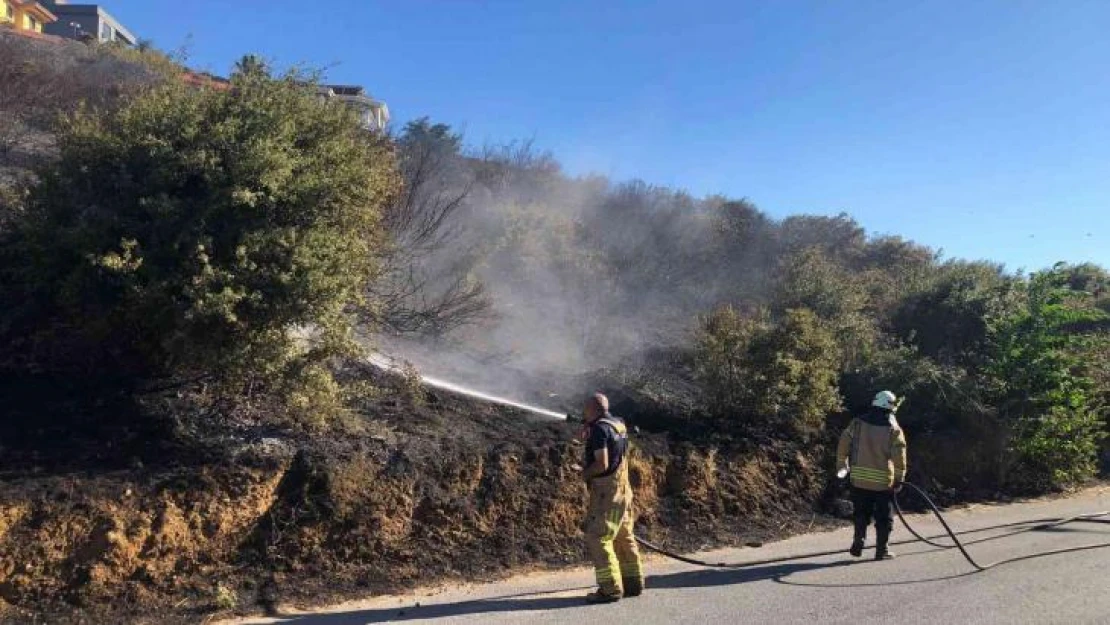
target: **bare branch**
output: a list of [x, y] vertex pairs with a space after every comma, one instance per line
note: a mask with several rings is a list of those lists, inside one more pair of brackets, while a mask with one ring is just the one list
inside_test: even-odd
[[383, 217], [392, 242], [380, 255], [380, 276], [367, 289], [377, 306], [376, 311], [366, 322], [394, 333], [439, 336], [478, 320], [489, 311], [489, 304], [483, 286], [472, 278], [472, 264], [461, 260], [473, 257], [459, 242], [461, 227], [459, 217], [475, 185], [474, 175], [460, 151], [462, 139], [443, 125], [431, 125], [425, 119], [410, 123], [398, 140], [400, 168], [405, 181], [404, 190]]

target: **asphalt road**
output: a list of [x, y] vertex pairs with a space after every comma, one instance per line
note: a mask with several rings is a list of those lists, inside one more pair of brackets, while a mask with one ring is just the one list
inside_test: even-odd
[[[1033, 623], [1110, 624], [1110, 548], [1017, 561], [978, 574], [955, 550], [939, 550], [920, 543], [898, 547], [896, 561], [853, 560], [846, 554], [736, 570], [704, 569], [657, 558], [647, 560], [647, 591], [641, 597], [601, 606], [585, 606], [581, 598], [593, 582], [589, 569], [523, 576], [494, 584], [420, 591], [408, 596], [382, 597], [307, 613], [293, 612], [281, 618], [240, 619], [239, 624], [354, 625], [388, 622], [574, 624], [591, 623], [816, 623]], [[975, 506], [945, 514], [957, 531], [1040, 517], [1068, 516], [1110, 509], [1110, 487], [1100, 487], [1067, 499], [998, 506]], [[1049, 550], [1095, 543], [1110, 543], [1110, 525], [1073, 524], [1064, 527], [981, 542], [968, 547], [979, 562], [990, 562]], [[702, 555], [714, 561], [739, 562], [848, 547], [850, 529], [801, 536], [755, 549], [721, 550]], [[930, 518], [913, 515], [911, 522], [928, 536], [940, 532], [940, 525]], [[968, 540], [996, 537], [1009, 529], [973, 535]], [[908, 538], [907, 532], [898, 526], [894, 539]]]

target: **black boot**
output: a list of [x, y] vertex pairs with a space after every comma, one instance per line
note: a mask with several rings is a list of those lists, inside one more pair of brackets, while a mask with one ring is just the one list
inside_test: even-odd
[[877, 528], [876, 533], [876, 543], [875, 560], [879, 561], [884, 560], [889, 560], [894, 558], [895, 554], [889, 550], [888, 546], [889, 538], [891, 532], [891, 528]]
[[600, 604], [613, 603], [619, 601], [622, 597], [622, 593], [619, 591], [613, 592], [599, 588], [593, 592], [587, 594], [585, 599], [588, 604]]
[[849, 550], [850, 555], [857, 558], [862, 556], [862, 552], [864, 548], [865, 544], [863, 539], [855, 538]]
[[876, 547], [875, 560], [886, 560], [893, 559], [894, 555], [888, 548], [889, 539], [893, 526], [893, 492], [887, 492], [876, 495], [874, 512], [876, 531]]
[[868, 519], [857, 516], [854, 521], [854, 535], [852, 544], [849, 550], [850, 555], [854, 557], [861, 557], [865, 542], [868, 523]]

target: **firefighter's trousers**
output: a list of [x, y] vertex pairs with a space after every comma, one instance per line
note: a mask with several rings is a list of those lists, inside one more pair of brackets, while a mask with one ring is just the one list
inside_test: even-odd
[[603, 594], [618, 595], [625, 591], [638, 593], [643, 587], [643, 574], [638, 547], [633, 534], [634, 515], [632, 491], [625, 462], [617, 471], [612, 475], [593, 479], [588, 483], [589, 500], [584, 530], [588, 554], [593, 564], [599, 589]]
[[888, 491], [873, 491], [852, 487], [852, 497], [854, 513], [855, 540], [864, 541], [866, 534], [867, 528], [873, 519], [876, 528], [877, 544], [881, 549], [886, 547], [893, 525], [893, 494]]

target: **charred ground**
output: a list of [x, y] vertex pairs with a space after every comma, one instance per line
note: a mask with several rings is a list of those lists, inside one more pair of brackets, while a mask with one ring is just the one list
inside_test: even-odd
[[[264, 419], [215, 419], [186, 431], [154, 421], [143, 433], [107, 420], [121, 405], [85, 413], [98, 427], [82, 433], [70, 423], [61, 434], [45, 428], [22, 440], [5, 430], [0, 501], [0, 596], [4, 621], [95, 622], [194, 622], [199, 615], [222, 611], [272, 609], [283, 603], [315, 603], [449, 580], [490, 579], [529, 568], [573, 565], [581, 562], [580, 524], [584, 490], [573, 467], [582, 455], [573, 426], [427, 389], [416, 398], [399, 394], [366, 402], [361, 417], [334, 431], [307, 435], [263, 425]], [[760, 447], [713, 444], [695, 434], [653, 432], [643, 426], [631, 463], [644, 536], [684, 549], [765, 540], [828, 522], [813, 506], [824, 486], [814, 458], [786, 444]], [[61, 399], [53, 409], [73, 415], [72, 404]], [[180, 392], [153, 401], [188, 402]], [[39, 435], [58, 441], [52, 448]], [[42, 401], [40, 415], [52, 409]]]

